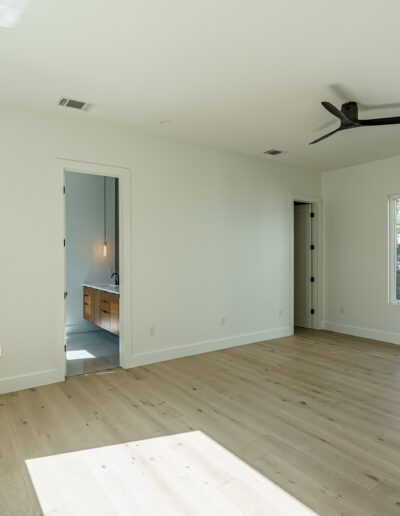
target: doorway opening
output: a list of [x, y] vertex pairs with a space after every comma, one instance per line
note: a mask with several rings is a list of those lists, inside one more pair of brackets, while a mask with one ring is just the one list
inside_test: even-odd
[[319, 288], [320, 284], [319, 247], [318, 231], [319, 227], [319, 203], [301, 199], [292, 199], [291, 206], [293, 215], [292, 222], [292, 270], [293, 274], [292, 303], [292, 318], [293, 328], [303, 328], [318, 329], [320, 325], [320, 297]]
[[71, 376], [115, 368], [120, 366], [120, 345], [119, 341], [120, 327], [120, 276], [119, 255], [120, 243], [119, 220], [119, 179], [115, 177], [64, 170], [65, 217], [65, 256], [66, 306], [65, 329], [66, 375]]

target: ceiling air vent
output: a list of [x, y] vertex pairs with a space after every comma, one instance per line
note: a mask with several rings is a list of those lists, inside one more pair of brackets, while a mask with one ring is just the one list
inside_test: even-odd
[[272, 149], [265, 151], [264, 154], [275, 156], [280, 154], [284, 154], [286, 152], [284, 151], [283, 151], [275, 149]]
[[71, 108], [80, 110], [87, 111], [91, 110], [94, 105], [94, 104], [89, 103], [78, 100], [65, 97], [61, 97], [58, 101], [58, 105]]

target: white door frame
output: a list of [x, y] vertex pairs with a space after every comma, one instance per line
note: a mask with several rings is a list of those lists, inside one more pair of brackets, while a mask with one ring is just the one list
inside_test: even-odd
[[55, 351], [57, 359], [57, 368], [59, 377], [65, 377], [66, 364], [65, 345], [66, 301], [63, 296], [66, 289], [66, 254], [64, 244], [66, 229], [66, 219], [64, 185], [65, 172], [71, 172], [113, 177], [119, 179], [119, 269], [121, 278], [120, 293], [120, 364], [122, 368], [129, 367], [130, 359], [132, 355], [131, 322], [131, 287], [132, 281], [131, 272], [131, 169], [94, 163], [56, 158], [55, 163], [54, 186], [54, 212], [55, 234], [55, 265], [56, 269], [55, 296], [57, 310]]
[[289, 323], [292, 333], [294, 333], [294, 202], [303, 202], [312, 204], [315, 215], [315, 253], [314, 257], [315, 273], [314, 291], [315, 295], [315, 314], [312, 320], [312, 329], [320, 329], [322, 320], [322, 199], [318, 197], [299, 194], [291, 194], [289, 202], [289, 225], [290, 229], [289, 242], [289, 267], [290, 287], [289, 298], [290, 302], [289, 309]]

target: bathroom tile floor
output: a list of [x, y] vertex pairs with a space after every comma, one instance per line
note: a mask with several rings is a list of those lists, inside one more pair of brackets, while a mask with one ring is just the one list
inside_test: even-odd
[[119, 337], [105, 331], [90, 332], [70, 334], [67, 337], [67, 376], [73, 376], [119, 367]]

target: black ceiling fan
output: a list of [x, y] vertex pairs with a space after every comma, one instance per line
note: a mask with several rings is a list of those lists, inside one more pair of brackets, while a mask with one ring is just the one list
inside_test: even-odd
[[340, 110], [329, 102], [322, 102], [321, 104], [332, 114], [340, 120], [340, 126], [336, 130], [332, 131], [317, 139], [311, 142], [310, 145], [317, 143], [334, 134], [342, 130], [368, 126], [374, 126], [396, 124], [400, 124], [400, 116], [371, 119], [366, 119], [362, 120], [358, 119], [358, 107], [357, 102], [352, 101], [343, 103]]

